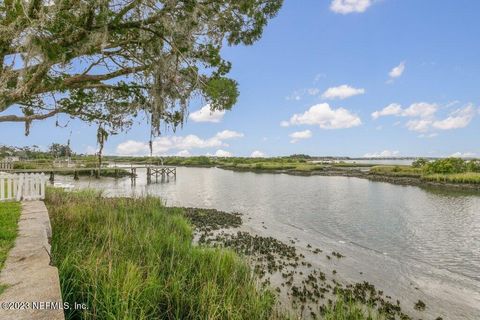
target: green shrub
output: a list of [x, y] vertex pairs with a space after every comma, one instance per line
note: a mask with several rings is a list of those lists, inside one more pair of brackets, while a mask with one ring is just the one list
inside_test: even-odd
[[424, 158], [420, 158], [416, 159], [416, 160], [412, 162], [412, 167], [417, 168], [421, 168], [427, 164], [428, 162], [429, 161]]
[[445, 174], [462, 173], [467, 171], [467, 167], [466, 163], [463, 159], [459, 158], [449, 157], [451, 158], [440, 159], [427, 163], [424, 167], [426, 173], [431, 174], [438, 173]]

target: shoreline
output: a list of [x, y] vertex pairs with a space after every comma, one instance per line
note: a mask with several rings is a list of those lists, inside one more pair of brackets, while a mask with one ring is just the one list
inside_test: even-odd
[[273, 170], [242, 168], [238, 168], [223, 166], [195, 166], [177, 165], [181, 167], [215, 168], [239, 172], [245, 172], [273, 174], [286, 174], [296, 176], [328, 176], [351, 177], [370, 180], [376, 182], [382, 182], [406, 186], [414, 186], [426, 188], [432, 188], [448, 190], [467, 191], [480, 191], [480, 184], [466, 184], [428, 181], [421, 178], [414, 177], [382, 175], [380, 174], [371, 174], [367, 171], [363, 171], [355, 169], [332, 170], [332, 169], [308, 171], [290, 170], [287, 169]]
[[[370, 303], [374, 305], [376, 310], [384, 312], [388, 319], [392, 316], [399, 319], [415, 319], [419, 318], [448, 319], [452, 316], [461, 316], [451, 310], [457, 310], [463, 303], [451, 298], [432, 291], [421, 282], [422, 276], [411, 278], [399, 275], [395, 286], [391, 286], [392, 279], [383, 278], [376, 274], [384, 272], [381, 266], [371, 266], [363, 260], [363, 255], [354, 249], [328, 243], [320, 239], [317, 243], [305, 241], [303, 237], [299, 239], [292, 234], [282, 232], [269, 223], [262, 221], [253, 222], [249, 214], [230, 213], [214, 209], [194, 208], [182, 208], [187, 212], [203, 212], [202, 217], [208, 216], [208, 223], [201, 226], [191, 220], [195, 228], [196, 236], [194, 242], [201, 245], [226, 247], [235, 251], [246, 258], [257, 275], [261, 285], [267, 286], [278, 294], [278, 307], [304, 319], [314, 319], [328, 306], [335, 302], [339, 294], [353, 296], [356, 302], [366, 306]], [[445, 308], [444, 304], [450, 304], [452, 309]], [[463, 319], [474, 319], [465, 314]], [[352, 264], [357, 267], [352, 269]], [[420, 307], [423, 303], [425, 308]]]

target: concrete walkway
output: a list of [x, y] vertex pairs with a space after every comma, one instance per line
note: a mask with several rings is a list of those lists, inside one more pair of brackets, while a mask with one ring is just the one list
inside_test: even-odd
[[47, 209], [42, 201], [22, 202], [22, 211], [19, 223], [19, 233], [14, 246], [10, 252], [3, 269], [0, 274], [0, 284], [8, 286], [0, 297], [0, 319], [5, 320], [13, 319], [48, 320], [64, 319], [58, 272], [57, 268], [50, 265], [50, 249], [49, 238], [51, 234], [51, 227]]

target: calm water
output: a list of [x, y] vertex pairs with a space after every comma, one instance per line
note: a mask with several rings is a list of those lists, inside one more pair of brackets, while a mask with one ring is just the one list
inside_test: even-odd
[[[291, 236], [320, 245], [330, 243], [333, 247], [340, 246], [342, 252], [359, 257], [351, 262], [352, 268], [380, 266], [376, 275], [391, 284], [392, 277], [403, 277], [409, 281], [424, 282], [425, 289], [439, 286], [446, 287], [453, 295], [466, 290], [466, 294], [480, 290], [480, 195], [434, 191], [413, 187], [400, 186], [355, 178], [314, 176], [304, 177], [276, 174], [241, 173], [213, 168], [177, 168], [177, 179], [164, 183], [146, 185], [145, 172], [140, 172], [136, 185], [132, 188], [130, 179], [115, 180], [111, 179], [86, 179], [73, 183], [79, 187], [92, 187], [105, 190], [107, 195], [133, 195], [151, 194], [160, 196], [170, 205], [205, 207], [244, 213], [250, 217], [253, 229], [263, 221], [270, 227], [264, 232], [276, 233], [281, 236]], [[475, 296], [469, 304], [480, 303]], [[72, 183], [71, 178], [61, 178], [68, 183]], [[474, 306], [480, 311], [480, 304]]]

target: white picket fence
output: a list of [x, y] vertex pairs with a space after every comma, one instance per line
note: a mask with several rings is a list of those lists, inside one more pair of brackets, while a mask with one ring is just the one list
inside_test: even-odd
[[44, 173], [26, 174], [12, 174], [0, 173], [0, 201], [16, 200], [15, 201], [41, 200], [45, 198], [46, 177]]

